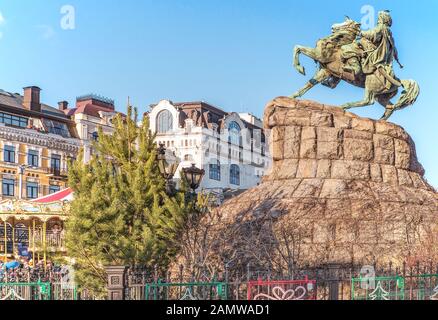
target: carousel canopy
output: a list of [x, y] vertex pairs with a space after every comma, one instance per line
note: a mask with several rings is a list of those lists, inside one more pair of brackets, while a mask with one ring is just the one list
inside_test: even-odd
[[72, 201], [73, 199], [73, 190], [70, 188], [68, 188], [53, 194], [37, 199], [36, 199], [31, 202], [42, 203], [50, 203], [64, 201]]

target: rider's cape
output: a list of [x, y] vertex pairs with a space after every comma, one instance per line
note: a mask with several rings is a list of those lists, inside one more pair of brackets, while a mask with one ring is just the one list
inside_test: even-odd
[[367, 40], [360, 42], [363, 44], [364, 48], [367, 53], [366, 58], [363, 60], [362, 65], [363, 72], [366, 74], [372, 74], [381, 66], [387, 67], [388, 66], [392, 66], [393, 60], [394, 60], [395, 50], [394, 40], [390, 29], [386, 25], [380, 24], [375, 29], [368, 31], [362, 32], [362, 37]]

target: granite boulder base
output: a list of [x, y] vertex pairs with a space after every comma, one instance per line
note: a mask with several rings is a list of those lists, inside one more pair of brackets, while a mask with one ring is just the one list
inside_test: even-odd
[[400, 263], [409, 259], [436, 259], [438, 223], [438, 194], [424, 179], [424, 170], [417, 159], [414, 142], [404, 129], [392, 123], [362, 118], [339, 108], [325, 105], [316, 102], [279, 97], [273, 100], [266, 107], [264, 119], [265, 126], [269, 133], [273, 165], [271, 172], [265, 177], [260, 185], [229, 201], [202, 221], [208, 233], [209, 242], [203, 246], [210, 252], [197, 252], [203, 264], [220, 266], [229, 263], [241, 270], [249, 264], [256, 268], [266, 268], [287, 270], [295, 266], [335, 264], [361, 265], [375, 263]]

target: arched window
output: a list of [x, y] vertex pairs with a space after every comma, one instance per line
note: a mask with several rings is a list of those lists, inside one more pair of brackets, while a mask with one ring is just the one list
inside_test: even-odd
[[240, 185], [240, 169], [238, 165], [233, 164], [230, 168], [230, 183], [234, 185]]
[[228, 127], [229, 137], [229, 142], [236, 145], [241, 145], [241, 128], [237, 122], [234, 121], [230, 123]]
[[164, 110], [159, 113], [157, 117], [157, 133], [167, 133], [173, 130], [173, 118], [171, 112], [167, 110]]
[[209, 167], [209, 176], [211, 180], [221, 181], [221, 168], [220, 163], [218, 160], [216, 164], [210, 164]]

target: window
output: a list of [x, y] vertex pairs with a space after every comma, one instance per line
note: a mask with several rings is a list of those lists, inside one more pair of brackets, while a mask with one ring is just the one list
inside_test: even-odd
[[28, 124], [28, 119], [23, 117], [15, 116], [8, 114], [7, 114], [0, 112], [0, 123], [3, 123], [7, 125], [19, 127], [24, 128], [26, 128]]
[[166, 133], [172, 131], [173, 127], [173, 120], [171, 112], [167, 110], [164, 110], [159, 113], [157, 117], [157, 133]]
[[94, 141], [98, 141], [98, 136], [99, 138], [98, 132], [93, 132], [91, 135], [91, 139]]
[[56, 174], [54, 175], [58, 175], [60, 174], [61, 164], [61, 156], [59, 155], [52, 155], [51, 160], [51, 173]]
[[9, 179], [3, 179], [2, 184], [2, 194], [5, 196], [14, 196], [14, 192], [15, 180]]
[[234, 185], [240, 185], [240, 169], [238, 165], [233, 164], [230, 168], [230, 183]]
[[28, 153], [28, 165], [34, 167], [38, 167], [39, 165], [39, 152], [35, 150], [29, 150]]
[[27, 196], [28, 199], [34, 199], [38, 198], [38, 184], [33, 182], [27, 182], [26, 186]]
[[59, 186], [51, 185], [49, 187], [49, 194], [53, 194], [58, 192], [60, 191], [60, 187]]
[[209, 167], [209, 176], [211, 180], [221, 181], [221, 172], [220, 163], [218, 160], [216, 164], [210, 164]]
[[11, 146], [5, 146], [4, 149], [4, 161], [10, 163], [15, 163], [15, 147]]
[[229, 142], [236, 145], [241, 145], [241, 129], [238, 123], [234, 121], [230, 123], [228, 127], [229, 137]]
[[66, 124], [64, 123], [59, 122], [50, 120], [48, 119], [43, 119], [44, 126], [46, 127], [48, 132], [52, 134], [60, 135], [67, 138], [71, 137], [70, 133]]
[[194, 159], [192, 155], [188, 154], [187, 153], [184, 157], [184, 161], [193, 161]]

